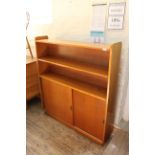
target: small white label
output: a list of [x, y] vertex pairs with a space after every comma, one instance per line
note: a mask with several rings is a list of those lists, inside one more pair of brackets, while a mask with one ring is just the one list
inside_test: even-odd
[[108, 50], [108, 49], [104, 47], [103, 49], [102, 47], [102, 51], [107, 52]]
[[125, 9], [125, 2], [121, 2], [123, 3], [113, 3], [109, 5], [109, 15], [120, 15], [118, 16], [123, 15], [124, 15]]
[[123, 29], [123, 16], [109, 16], [108, 21], [108, 29], [112, 29], [116, 30], [119, 29]]

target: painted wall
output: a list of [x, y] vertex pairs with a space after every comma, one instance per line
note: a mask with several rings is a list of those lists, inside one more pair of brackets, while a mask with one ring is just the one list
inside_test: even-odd
[[[27, 33], [31, 42], [31, 44], [34, 50], [34, 44], [33, 40], [34, 36], [47, 34], [50, 38], [55, 38], [59, 39], [72, 40], [87, 42], [90, 42], [90, 30], [92, 11], [92, 5], [94, 2], [97, 3], [103, 3], [103, 2], [107, 3], [107, 12], [109, 3], [114, 2], [123, 2], [119, 0], [52, 0], [52, 14], [53, 18], [52, 23], [40, 25], [30, 26]], [[117, 102], [116, 115], [115, 124], [118, 124], [120, 120], [124, 115], [128, 114], [128, 106], [124, 107], [126, 100], [127, 92], [128, 86], [127, 88], [128, 80], [128, 0], [123, 0], [127, 3], [124, 24], [124, 29], [122, 30], [107, 30], [107, 28], [106, 27], [105, 36], [105, 40], [108, 42], [118, 41], [122, 41], [123, 43], [120, 66], [119, 78], [119, 82]], [[108, 15], [108, 11], [106, 17], [107, 20]], [[125, 111], [122, 110], [125, 109]]]

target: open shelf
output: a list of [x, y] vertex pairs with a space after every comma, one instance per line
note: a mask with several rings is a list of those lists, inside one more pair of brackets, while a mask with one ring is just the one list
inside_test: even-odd
[[59, 66], [64, 67], [78, 71], [84, 72], [90, 74], [92, 74], [96, 76], [99, 76], [105, 79], [106, 80], [107, 80], [108, 74], [108, 69], [105, 67], [103, 67], [95, 65], [85, 63], [81, 62], [73, 61], [74, 60], [69, 60], [64, 58], [52, 57], [43, 57], [38, 60], [44, 62], [45, 62]]
[[93, 49], [97, 49], [101, 50], [105, 52], [109, 51], [109, 45], [97, 44], [91, 43], [87, 43], [75, 41], [60, 40], [48, 39], [42, 39], [40, 40], [36, 40], [36, 43], [40, 43], [54, 45], [61, 45], [66, 46], [70, 47], [68, 46], [75, 47], [79, 47]]
[[102, 100], [106, 101], [106, 94], [107, 90], [102, 88], [96, 87], [95, 87], [92, 85], [85, 83], [82, 82], [71, 78], [65, 77], [65, 76], [53, 73], [45, 73], [40, 75], [40, 78], [56, 82], [57, 83], [59, 83], [63, 85], [68, 86], [73, 89], [75, 90], [79, 90], [77, 91], [82, 92], [89, 95], [93, 96]]

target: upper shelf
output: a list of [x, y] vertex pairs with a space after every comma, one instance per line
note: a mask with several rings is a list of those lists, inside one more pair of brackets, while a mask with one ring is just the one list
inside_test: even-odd
[[43, 39], [39, 40], [36, 40], [36, 43], [43, 43], [57, 45], [62, 45], [66, 46], [79, 47], [85, 48], [96, 49], [102, 50], [104, 52], [109, 52], [110, 46], [110, 45], [99, 44], [89, 43], [83, 43], [75, 41], [66, 41], [62, 40], [64, 41], [59, 40], [49, 39]]
[[81, 62], [73, 61], [74, 60], [69, 60], [64, 58], [52, 57], [43, 57], [37, 60], [44, 62], [45, 62], [56, 65], [62, 67], [64, 67], [78, 71], [83, 72], [97, 76], [99, 76], [107, 80], [108, 76], [108, 69], [104, 67], [99, 66], [85, 63]]

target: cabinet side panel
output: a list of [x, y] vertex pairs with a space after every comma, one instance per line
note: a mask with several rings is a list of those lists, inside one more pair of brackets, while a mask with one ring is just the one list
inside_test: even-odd
[[106, 130], [106, 139], [108, 139], [111, 134], [113, 130], [114, 121], [115, 113], [116, 104], [117, 96], [118, 80], [118, 76], [120, 60], [120, 55], [122, 43], [120, 42], [115, 44], [114, 43], [111, 47], [110, 52], [109, 71], [108, 76], [108, 81], [107, 98], [107, 109]]
[[[41, 57], [42, 56], [44, 56], [48, 54], [48, 50], [47, 52], [48, 47], [46, 45], [37, 43], [37, 40], [46, 39], [48, 39], [48, 36], [46, 35], [44, 36], [39, 36], [35, 37], [35, 43], [36, 53], [37, 59]], [[42, 72], [46, 72], [44, 71], [47, 70], [47, 65], [42, 65], [41, 63], [41, 66], [37, 60], [37, 68], [39, 69], [37, 69], [39, 77]], [[39, 78], [39, 86], [41, 101], [42, 108], [44, 109], [45, 105], [44, 107], [43, 95], [43, 92], [41, 83], [41, 79]]]
[[47, 44], [41, 43], [37, 43], [36, 41], [36, 50], [37, 58], [42, 58], [40, 57], [48, 56], [49, 51], [48, 46]]
[[44, 35], [46, 36], [39, 36], [35, 37], [35, 41], [36, 51], [37, 58], [39, 58], [43, 56], [46, 56], [48, 51], [47, 50], [48, 48], [46, 44], [41, 43], [37, 43], [37, 40], [46, 39], [48, 39], [48, 36]]

